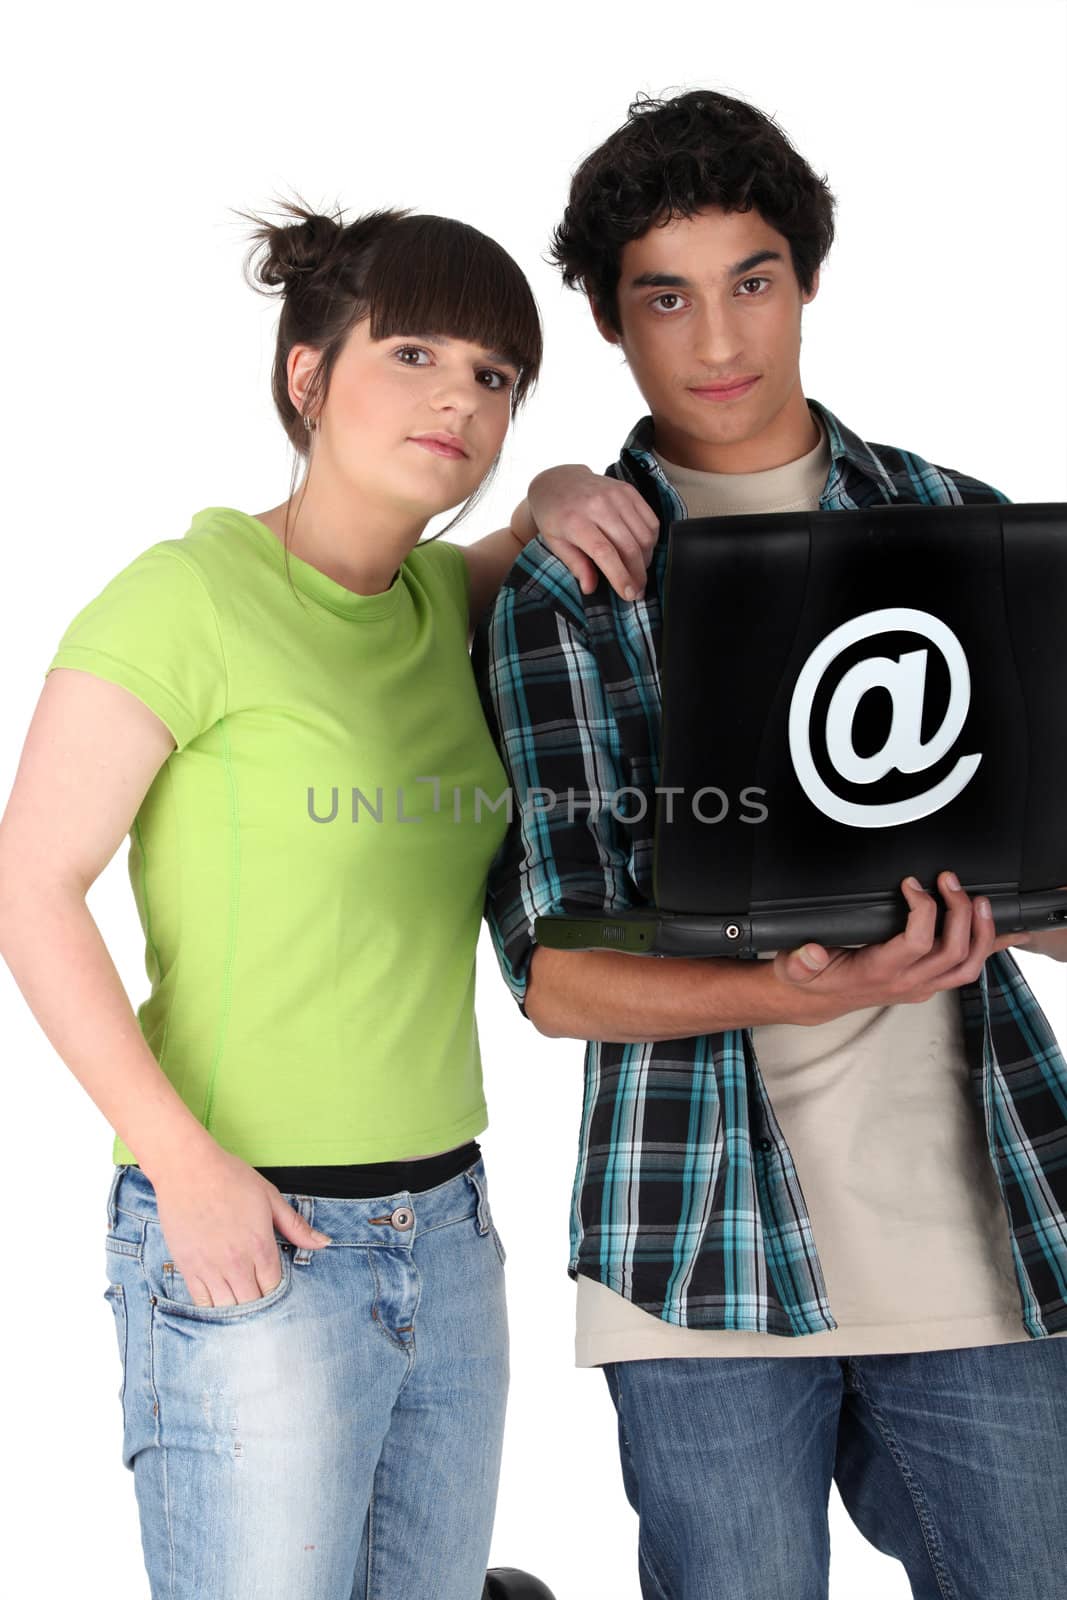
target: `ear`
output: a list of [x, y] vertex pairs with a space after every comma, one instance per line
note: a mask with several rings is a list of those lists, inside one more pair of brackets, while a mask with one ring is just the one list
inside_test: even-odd
[[815, 298], [819, 288], [820, 280], [820, 273], [821, 269], [817, 268], [814, 274], [810, 291], [806, 294], [802, 296], [802, 304], [807, 305]]
[[600, 335], [609, 343], [617, 346], [621, 345], [621, 338], [619, 334], [610, 324], [596, 301], [590, 298], [589, 305], [594, 322]]
[[308, 345], [295, 344], [290, 350], [287, 360], [287, 374], [289, 398], [296, 409], [302, 414], [305, 408], [305, 399], [308, 385], [321, 357], [321, 352]]

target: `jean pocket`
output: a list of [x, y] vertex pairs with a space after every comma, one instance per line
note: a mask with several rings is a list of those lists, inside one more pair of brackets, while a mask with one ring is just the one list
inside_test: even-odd
[[[154, 1310], [168, 1316], [208, 1323], [231, 1323], [256, 1319], [266, 1314], [287, 1298], [293, 1286], [292, 1246], [286, 1241], [276, 1240], [280, 1255], [281, 1276], [278, 1283], [266, 1293], [254, 1299], [237, 1303], [205, 1306], [193, 1302], [184, 1278], [172, 1260], [166, 1259], [157, 1262], [150, 1259], [152, 1252], [146, 1252], [146, 1274]], [[157, 1228], [158, 1239], [162, 1248], [162, 1235]]]
[[124, 1288], [122, 1282], [112, 1281], [104, 1292], [104, 1296], [110, 1303], [113, 1312], [121, 1366], [121, 1379], [118, 1395], [125, 1425], [125, 1399], [127, 1352], [127, 1319]]
[[105, 1238], [106, 1249], [112, 1256], [128, 1256], [138, 1260], [142, 1258], [144, 1248], [145, 1218], [138, 1214], [123, 1210], [116, 1210], [114, 1224], [108, 1228]]
[[506, 1261], [507, 1255], [498, 1231], [494, 1223], [490, 1220], [490, 1232], [494, 1242], [498, 1256], [502, 1266]]

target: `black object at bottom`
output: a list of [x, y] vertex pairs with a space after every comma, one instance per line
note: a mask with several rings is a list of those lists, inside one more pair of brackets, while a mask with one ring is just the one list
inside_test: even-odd
[[[885, 941], [904, 931], [909, 910], [901, 894], [881, 903], [843, 903], [757, 909], [745, 915], [672, 913], [651, 907], [594, 917], [556, 916], [535, 918], [535, 942], [554, 949], [613, 949], [636, 954], [715, 957], [794, 948], [807, 941], [832, 946], [859, 946]], [[973, 896], [988, 892], [996, 932], [1067, 930], [1067, 892], [1023, 894], [967, 890]], [[943, 932], [946, 908], [939, 898], [935, 933]]]
[[488, 1569], [481, 1600], [555, 1600], [553, 1594], [542, 1581], [530, 1574], [518, 1569], [504, 1568]]
[[477, 1141], [471, 1141], [456, 1150], [408, 1161], [318, 1166], [256, 1166], [255, 1170], [274, 1184], [281, 1192], [327, 1198], [372, 1199], [404, 1192], [416, 1194], [438, 1186], [456, 1176], [476, 1163], [480, 1155], [480, 1147]]

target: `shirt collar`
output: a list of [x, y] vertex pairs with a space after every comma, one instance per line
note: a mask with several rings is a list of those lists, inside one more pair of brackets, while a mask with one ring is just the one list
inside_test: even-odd
[[[808, 406], [822, 421], [826, 429], [831, 455], [831, 464], [826, 487], [830, 489], [838, 478], [845, 463], [873, 483], [886, 500], [898, 498], [899, 491], [891, 476], [870, 446], [849, 429], [829, 409], [808, 396]], [[661, 489], [665, 488], [674, 493], [653, 454], [654, 432], [653, 417], [649, 414], [642, 417], [629, 432], [621, 452], [622, 463], [633, 471], [650, 473], [657, 481]]]

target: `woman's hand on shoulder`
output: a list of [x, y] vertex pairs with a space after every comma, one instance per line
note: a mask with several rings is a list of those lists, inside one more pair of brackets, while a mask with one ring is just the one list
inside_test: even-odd
[[660, 532], [658, 516], [631, 484], [595, 473], [583, 465], [563, 465], [544, 470], [530, 482], [527, 499], [532, 519], [543, 541], [577, 579], [583, 594], [592, 594], [602, 573], [622, 598], [634, 600], [644, 593], [647, 568], [651, 561]]

